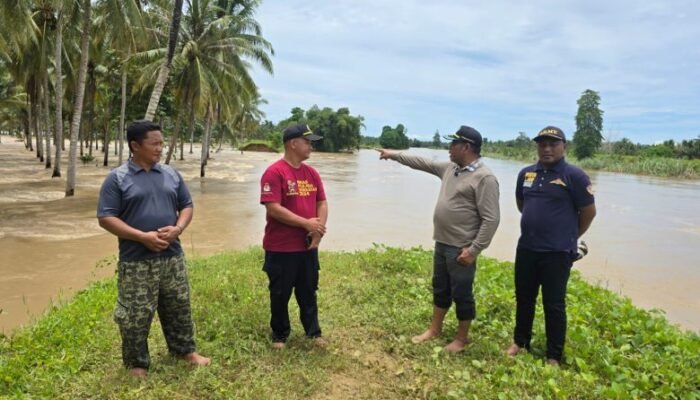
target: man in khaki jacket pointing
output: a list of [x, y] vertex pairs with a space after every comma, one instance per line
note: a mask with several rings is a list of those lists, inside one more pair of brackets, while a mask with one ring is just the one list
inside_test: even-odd
[[432, 283], [433, 289], [433, 313], [431, 325], [425, 332], [412, 338], [414, 343], [425, 342], [441, 335], [444, 318], [453, 301], [459, 323], [454, 340], [445, 347], [446, 351], [455, 353], [461, 351], [469, 341], [469, 327], [476, 314], [474, 297], [472, 288], [475, 275], [478, 255], [490, 244], [500, 221], [498, 181], [490, 169], [484, 165], [480, 155], [482, 140], [481, 134], [475, 129], [467, 126], [461, 126], [456, 133], [447, 137], [451, 141], [449, 149], [450, 162], [440, 162], [384, 149], [377, 149], [380, 153], [380, 159], [391, 159], [407, 166], [433, 174], [441, 179], [442, 183], [434, 213], [434, 235], [435, 245]]

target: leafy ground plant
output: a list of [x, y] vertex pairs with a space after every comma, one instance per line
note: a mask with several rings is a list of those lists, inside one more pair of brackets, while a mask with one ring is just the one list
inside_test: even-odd
[[[34, 324], [0, 340], [0, 398], [101, 399], [407, 399], [542, 399], [659, 398], [700, 399], [700, 337], [669, 325], [659, 312], [647, 312], [634, 307], [628, 300], [585, 282], [574, 272], [569, 288], [569, 325], [566, 361], [561, 369], [543, 364], [545, 347], [541, 313], [538, 309], [532, 352], [510, 360], [502, 353], [510, 342], [514, 307], [512, 264], [481, 258], [475, 285], [478, 314], [472, 329], [473, 343], [457, 357], [441, 351], [457, 327], [453, 312], [448, 315], [445, 336], [427, 344], [413, 345], [409, 338], [427, 327], [431, 312], [430, 280], [432, 257], [430, 250], [376, 247], [362, 252], [321, 252], [320, 320], [331, 346], [318, 350], [304, 338], [300, 324], [294, 320], [289, 344], [284, 351], [271, 350], [268, 334], [268, 297], [266, 277], [261, 270], [263, 251], [259, 248], [191, 260], [190, 269], [192, 298], [199, 350], [214, 360], [212, 367], [193, 369], [169, 356], [156, 318], [150, 340], [153, 366], [146, 380], [129, 379], [121, 365], [118, 331], [111, 317], [116, 295], [114, 279], [96, 283], [75, 296], [69, 303], [56, 306]], [[292, 300], [289, 313], [299, 314]]]

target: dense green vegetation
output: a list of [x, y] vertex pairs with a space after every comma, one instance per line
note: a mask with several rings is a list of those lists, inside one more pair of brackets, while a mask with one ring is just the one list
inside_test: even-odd
[[288, 118], [282, 120], [277, 123], [267, 120], [260, 124], [248, 137], [254, 140], [265, 140], [270, 147], [275, 148], [281, 151], [283, 147], [282, 138], [282, 131], [289, 126], [301, 123], [306, 124], [317, 134], [323, 137], [323, 140], [314, 143], [314, 150], [329, 152], [350, 151], [361, 148], [363, 140], [360, 131], [363, 126], [363, 117], [351, 115], [349, 108], [343, 107], [335, 111], [328, 107], [321, 108], [315, 105], [307, 110], [297, 107], [292, 109]]
[[[480, 261], [475, 288], [478, 312], [472, 331], [473, 342], [462, 355], [452, 356], [440, 351], [455, 329], [454, 313], [448, 315], [445, 337], [430, 344], [413, 345], [409, 338], [426, 327], [431, 313], [430, 275], [432, 254], [429, 250], [378, 248], [352, 253], [322, 252], [319, 300], [322, 326], [332, 344], [325, 350], [313, 348], [304, 337], [295, 317], [289, 346], [281, 352], [271, 350], [268, 337], [267, 280], [261, 269], [263, 250], [257, 248], [192, 260], [190, 269], [193, 309], [200, 351], [214, 358], [214, 366], [194, 370], [168, 356], [158, 322], [153, 323], [150, 344], [154, 364], [148, 379], [141, 381], [130, 379], [121, 367], [118, 332], [111, 318], [116, 292], [114, 279], [98, 283], [76, 295], [67, 305], [55, 307], [36, 323], [8, 338], [0, 338], [0, 398], [104, 399], [195, 398], [224, 399], [299, 399], [303, 398], [380, 399], [428, 398], [433, 399], [542, 399], [659, 398], [700, 399], [700, 337], [669, 325], [660, 314], [639, 310], [626, 299], [582, 281], [574, 270], [568, 292], [569, 320], [567, 359], [562, 369], [544, 366], [543, 316], [538, 308], [532, 352], [510, 360], [502, 352], [510, 342], [514, 311], [512, 264], [484, 258]], [[292, 304], [290, 313], [299, 312]]]
[[[684, 140], [678, 143], [671, 140], [655, 145], [649, 145], [635, 144], [626, 138], [616, 142], [604, 143], [599, 151], [592, 157], [579, 160], [575, 156], [576, 143], [567, 143], [567, 158], [578, 165], [585, 169], [668, 177], [688, 179], [700, 179], [700, 138], [692, 140]], [[505, 141], [485, 141], [483, 148], [483, 154], [490, 157], [513, 159], [533, 164], [537, 159], [536, 148], [534, 143], [524, 132], [520, 132], [516, 139]]]
[[485, 140], [482, 146], [482, 154], [491, 157], [498, 157], [523, 161], [528, 162], [532, 162], [537, 159], [536, 146], [534, 142], [528, 136], [525, 132], [519, 132], [517, 137], [514, 139], [505, 141], [501, 140], [497, 141]]
[[275, 135], [280, 136], [280, 132], [289, 126], [300, 123], [308, 124], [315, 133], [323, 137], [323, 140], [314, 143], [314, 149], [321, 151], [333, 152], [358, 149], [360, 145], [360, 130], [363, 125], [363, 116], [352, 116], [349, 109], [344, 107], [335, 111], [328, 107], [320, 108], [314, 105], [306, 111], [298, 107], [292, 108], [290, 117], [281, 121], [277, 125], [277, 131]]
[[585, 169], [644, 175], [679, 178], [686, 179], [700, 179], [700, 159], [692, 160], [686, 160], [673, 158], [655, 157], [625, 156], [619, 156], [607, 154], [599, 154], [592, 158], [588, 158], [583, 160], [573, 160], [576, 164]]
[[[450, 143], [443, 142], [438, 130], [435, 133], [432, 140], [428, 141], [423, 141], [417, 138], [408, 138], [407, 136], [405, 140], [398, 135], [399, 128], [405, 137], [407, 130], [402, 124], [398, 124], [396, 128], [392, 128], [389, 126], [385, 126], [382, 133], [379, 137], [365, 136], [361, 136], [361, 148], [375, 148], [382, 147], [396, 149], [405, 149], [411, 147], [420, 148], [446, 149]], [[391, 132], [387, 135], [385, 135], [385, 141], [383, 145], [381, 140], [384, 132]], [[389, 144], [389, 146], [384, 145], [385, 144]]]
[[275, 141], [257, 140], [250, 140], [239, 144], [238, 149], [241, 151], [258, 151], [275, 152], [279, 152], [283, 151], [281, 144], [277, 144]]
[[385, 126], [382, 128], [382, 132], [379, 138], [379, 143], [382, 148], [395, 149], [405, 149], [409, 148], [410, 141], [406, 135], [406, 129], [403, 124], [399, 124], [394, 128], [389, 126]]
[[[618, 141], [603, 142], [603, 112], [600, 108], [600, 95], [596, 92], [589, 89], [584, 91], [578, 101], [578, 111], [575, 119], [577, 130], [567, 144], [567, 157], [585, 169], [691, 179], [700, 179], [700, 134], [697, 139], [683, 140], [677, 143], [673, 140], [668, 140], [660, 144], [646, 145], [634, 143], [626, 137]], [[532, 163], [537, 160], [536, 147], [525, 132], [520, 132], [514, 140], [484, 141], [483, 152], [486, 156], [511, 159]]]
[[576, 130], [573, 136], [573, 154], [579, 159], [584, 159], [592, 157], [601, 146], [603, 139], [602, 133], [603, 127], [603, 112], [600, 108], [600, 97], [598, 93], [587, 88], [582, 94], [577, 102], [578, 106], [578, 110], [575, 118], [576, 124]]
[[27, 150], [36, 152], [37, 159], [53, 170], [53, 177], [63, 176], [60, 163], [65, 137], [70, 139], [66, 186], [66, 196], [74, 195], [77, 154], [93, 156], [93, 151], [101, 147], [104, 167], [113, 149], [120, 163], [129, 155], [123, 143], [125, 122], [146, 117], [159, 122], [170, 145], [165, 162], [169, 162], [178, 146], [181, 160], [184, 156], [184, 142], [190, 141], [189, 154], [193, 153], [192, 142], [203, 142], [202, 175], [206, 164], [208, 147], [227, 142], [234, 143], [243, 139], [246, 133], [255, 130], [264, 115], [259, 107], [266, 102], [261, 98], [252, 73], [254, 66], [272, 74], [273, 47], [264, 37], [255, 16], [261, 0], [179, 0], [171, 1], [105, 0], [13, 0], [0, 3], [0, 93], [0, 130], [24, 139]]
[[[400, 148], [404, 149], [409, 147], [409, 140], [403, 133], [403, 125], [399, 124], [396, 129], [401, 129], [402, 137], [391, 128], [387, 126], [384, 130], [399, 137], [398, 144], [403, 147], [394, 147], [394, 137], [390, 139], [391, 146], [384, 146], [381, 142], [388, 143], [386, 138], [361, 135], [360, 131], [363, 126], [363, 117], [359, 115], [351, 115], [349, 108], [343, 107], [335, 111], [328, 107], [321, 108], [315, 105], [307, 110], [297, 107], [293, 108], [290, 112], [290, 116], [276, 123], [267, 119], [258, 125], [255, 131], [248, 135], [246, 140], [239, 143], [238, 147], [244, 146], [250, 143], [258, 143], [263, 142], [270, 147], [282, 152], [283, 148], [281, 132], [289, 126], [299, 123], [308, 124], [315, 133], [322, 136], [323, 140], [314, 143], [314, 150], [328, 152], [353, 151], [362, 148], [375, 148], [379, 147]], [[414, 140], [410, 142], [411, 147], [420, 147], [421, 142]]]
[[380, 142], [378, 137], [368, 136], [361, 136], [360, 147], [363, 148], [370, 148], [368, 149], [380, 148], [381, 146]]

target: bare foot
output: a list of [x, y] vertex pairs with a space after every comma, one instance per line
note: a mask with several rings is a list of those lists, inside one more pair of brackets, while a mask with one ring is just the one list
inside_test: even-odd
[[147, 370], [143, 368], [132, 368], [128, 370], [128, 374], [133, 377], [140, 378], [145, 378], [147, 375]]
[[196, 352], [192, 352], [184, 355], [180, 358], [192, 365], [197, 366], [206, 366], [211, 364], [211, 359], [201, 355]]
[[431, 330], [433, 329], [429, 329], [420, 335], [412, 337], [412, 342], [416, 344], [422, 343], [426, 341], [428, 341], [440, 336], [442, 332], [438, 332]]
[[280, 350], [285, 348], [286, 347], [286, 343], [284, 342], [272, 342], [272, 348], [275, 349]]
[[449, 353], [456, 353], [460, 352], [464, 350], [465, 346], [471, 342], [471, 340], [470, 339], [462, 340], [458, 339], [454, 339], [451, 343], [444, 347], [444, 350]]
[[522, 349], [521, 347], [515, 344], [513, 344], [507, 349], [506, 354], [507, 356], [511, 358], [515, 357]]
[[560, 362], [558, 360], [550, 358], [548, 358], [546, 362], [546, 364], [553, 366], [558, 367], [560, 366]]
[[319, 348], [323, 348], [327, 347], [329, 343], [328, 342], [325, 338], [319, 336], [319, 337], [312, 338], [312, 339], [314, 346], [318, 347]]

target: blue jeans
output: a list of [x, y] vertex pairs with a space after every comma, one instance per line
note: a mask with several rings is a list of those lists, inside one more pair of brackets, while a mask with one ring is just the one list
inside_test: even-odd
[[473, 282], [475, 277], [476, 267], [476, 263], [469, 265], [465, 265], [460, 263], [456, 260], [463, 249], [438, 242], [436, 241], [434, 253], [434, 267], [432, 280], [433, 292], [433, 302], [435, 306], [444, 309], [449, 309], [452, 303], [455, 303], [457, 319], [461, 321], [473, 320], [476, 316], [475, 307], [475, 302], [473, 294]]

